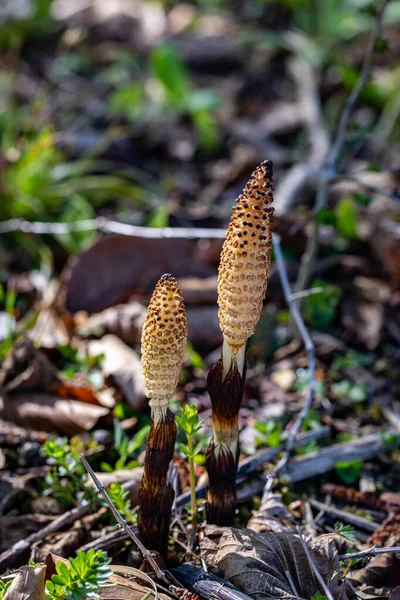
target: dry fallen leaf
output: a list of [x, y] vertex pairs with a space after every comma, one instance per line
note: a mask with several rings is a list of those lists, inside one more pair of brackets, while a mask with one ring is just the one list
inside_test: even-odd
[[10, 588], [4, 596], [4, 600], [45, 600], [44, 590], [46, 570], [46, 566], [42, 566], [32, 567], [24, 566], [20, 569]]
[[0, 415], [2, 419], [12, 421], [23, 427], [31, 429], [49, 432], [57, 432], [68, 435], [74, 435], [91, 429], [98, 421], [102, 417], [110, 413], [109, 408], [70, 399], [63, 399], [53, 394], [25, 393], [9, 395], [0, 393]]
[[[101, 337], [107, 334], [112, 334], [119, 338], [128, 345], [132, 345], [140, 343], [141, 335], [141, 331], [145, 318], [148, 309], [142, 304], [136, 301], [133, 301], [126, 304], [119, 304], [92, 315], [85, 319], [78, 326], [78, 330], [80, 334], [86, 337], [92, 336]], [[76, 320], [82, 321], [83, 313], [79, 313]]]
[[12, 393], [24, 391], [54, 391], [61, 383], [58, 373], [47, 357], [35, 347], [31, 341], [23, 338], [16, 341], [9, 355], [3, 361], [0, 371], [0, 388], [8, 393]]
[[106, 335], [100, 340], [94, 340], [90, 342], [88, 346], [89, 354], [96, 355], [105, 355], [102, 364], [102, 370], [106, 378], [111, 377], [124, 394], [126, 400], [134, 410], [139, 410], [147, 405], [147, 401], [145, 395], [144, 383], [140, 359], [136, 353], [115, 336], [111, 335]]
[[142, 295], [151, 291], [162, 273], [171, 272], [177, 277], [193, 275], [204, 276], [212, 274], [210, 269], [203, 266], [195, 259], [196, 243], [186, 239], [168, 238], [156, 240], [119, 235], [113, 235], [95, 242], [87, 251], [82, 253], [71, 267], [67, 283], [66, 308], [74, 313], [81, 310], [91, 313], [96, 312], [125, 301], [134, 294]]
[[257, 510], [247, 524], [248, 528], [259, 533], [267, 531], [281, 532], [284, 531], [294, 531], [293, 517], [286, 507], [283, 503], [281, 494], [269, 492], [263, 499], [259, 510]]
[[[318, 591], [324, 593], [314, 574], [299, 536], [288, 532], [275, 533], [271, 532], [257, 533], [251, 530], [218, 527], [209, 525], [204, 528], [204, 537], [201, 541], [201, 553], [207, 564], [214, 573], [228, 580], [241, 590], [256, 600], [275, 599], [285, 598], [287, 600], [299, 598], [308, 600]], [[346, 600], [347, 596], [339, 576], [339, 563], [338, 552], [334, 543], [326, 537], [318, 544], [308, 543], [309, 550], [319, 571], [327, 585], [335, 600]]]
[[359, 276], [354, 279], [352, 293], [345, 297], [341, 306], [341, 318], [343, 325], [352, 337], [353, 342], [355, 340], [364, 345], [368, 350], [373, 350], [379, 344], [384, 321], [384, 303], [390, 298], [390, 292], [389, 287], [379, 280]]

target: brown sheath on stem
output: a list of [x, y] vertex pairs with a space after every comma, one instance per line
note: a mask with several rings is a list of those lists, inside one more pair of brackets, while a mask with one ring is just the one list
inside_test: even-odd
[[151, 425], [147, 450], [145, 456], [144, 473], [139, 492], [138, 528], [140, 537], [146, 548], [166, 554], [174, 491], [167, 479], [169, 464], [173, 456], [176, 433], [176, 427], [173, 415], [168, 409], [169, 401], [173, 396], [178, 382], [187, 334], [187, 324], [182, 295], [174, 278], [170, 275], [163, 275], [156, 287], [150, 302], [142, 333], [142, 364], [146, 392], [151, 408]]
[[244, 388], [246, 366], [245, 359], [246, 342], [253, 333], [260, 317], [266, 290], [271, 251], [273, 208], [269, 205], [273, 202], [272, 163], [266, 160], [252, 174], [243, 192], [236, 201], [221, 254], [218, 281], [219, 322], [223, 335], [222, 357], [210, 371], [207, 382], [213, 413], [213, 437], [208, 450], [206, 463], [209, 479], [207, 514], [208, 521], [220, 525], [229, 525], [233, 523], [236, 503], [236, 489], [235, 482], [239, 453], [238, 416]]

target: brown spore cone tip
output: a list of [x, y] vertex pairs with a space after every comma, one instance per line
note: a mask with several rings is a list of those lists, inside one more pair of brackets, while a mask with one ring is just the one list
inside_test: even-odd
[[162, 418], [166, 416], [168, 405], [175, 392], [179, 377], [187, 335], [187, 325], [186, 314], [182, 294], [174, 277], [169, 274], [164, 274], [157, 284], [149, 304], [148, 310], [142, 332], [141, 346], [142, 352], [142, 367], [145, 385], [145, 392], [152, 410], [152, 415], [155, 425]]
[[233, 210], [222, 251], [219, 269], [218, 288], [219, 320], [224, 339], [224, 376], [226, 376], [233, 358], [237, 358], [239, 370], [243, 371], [244, 352], [245, 344], [254, 332], [260, 317], [267, 286], [267, 279], [271, 255], [273, 206], [273, 165], [271, 161], [264, 161], [255, 169], [242, 193], [237, 199]]

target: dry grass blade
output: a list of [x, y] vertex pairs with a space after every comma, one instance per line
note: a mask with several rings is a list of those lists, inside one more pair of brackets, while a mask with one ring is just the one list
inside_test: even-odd
[[151, 593], [154, 595], [154, 599], [156, 600], [160, 599], [156, 585], [152, 579], [145, 573], [136, 568], [125, 566], [110, 564], [110, 568], [116, 573], [117, 573], [134, 577], [147, 581], [151, 585], [152, 589]]

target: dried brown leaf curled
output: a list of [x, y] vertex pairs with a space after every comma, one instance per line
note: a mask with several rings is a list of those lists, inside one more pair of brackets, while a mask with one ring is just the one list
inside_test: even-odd
[[6, 420], [12, 421], [19, 425], [28, 429], [50, 432], [57, 432], [67, 435], [74, 435], [91, 429], [98, 421], [102, 417], [110, 413], [110, 408], [69, 399], [60, 398], [54, 394], [24, 393], [24, 394], [0, 395], [0, 417]]
[[24, 566], [20, 569], [10, 588], [8, 590], [4, 597], [4, 600], [45, 600], [44, 589], [46, 568], [43, 564], [43, 566], [32, 567]]
[[[325, 594], [314, 574], [299, 536], [288, 532], [275, 533], [271, 532], [257, 533], [251, 530], [205, 526], [204, 537], [201, 541], [201, 553], [208, 567], [216, 574], [226, 579], [255, 600], [278, 599], [295, 600], [297, 595], [300, 599], [308, 600], [318, 591]], [[308, 545], [312, 557], [335, 600], [347, 600], [347, 596], [339, 574], [339, 557], [334, 541], [326, 537]]]

